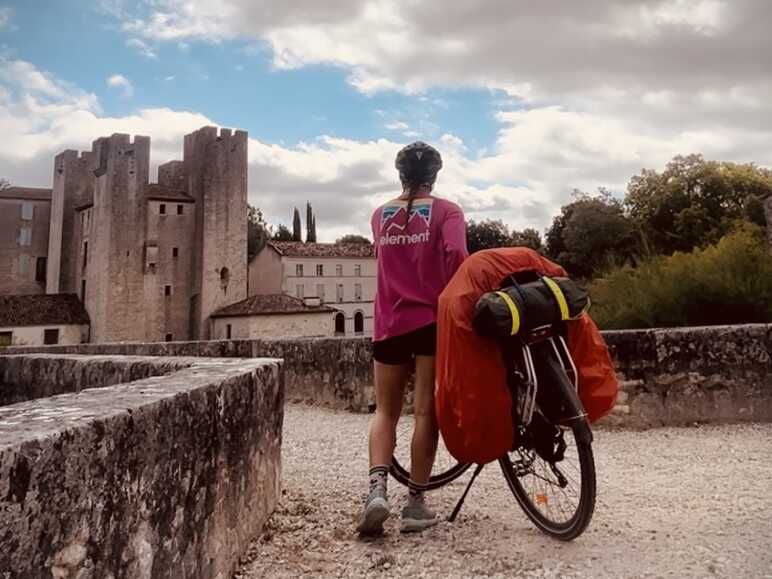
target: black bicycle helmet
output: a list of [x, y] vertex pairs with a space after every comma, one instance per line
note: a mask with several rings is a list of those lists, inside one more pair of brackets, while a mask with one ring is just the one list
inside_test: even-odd
[[395, 167], [399, 171], [400, 179], [404, 185], [419, 185], [426, 184], [433, 185], [439, 171], [442, 167], [442, 161], [440, 153], [433, 147], [421, 141], [417, 141], [406, 146], [398, 152], [395, 162]]

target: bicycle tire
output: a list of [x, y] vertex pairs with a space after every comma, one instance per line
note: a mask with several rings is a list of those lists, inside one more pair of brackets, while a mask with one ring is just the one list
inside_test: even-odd
[[[575, 394], [574, 388], [564, 370], [561, 362], [550, 353], [538, 356], [534, 360], [539, 381], [542, 400], [553, 412], [546, 413], [563, 426], [564, 436], [569, 429], [573, 437], [579, 464], [579, 499], [574, 511], [566, 521], [553, 520], [544, 514], [520, 481], [520, 477], [532, 476], [539, 489], [534, 489], [534, 498], [549, 510], [551, 502], [545, 490], [553, 487], [560, 488], [564, 495], [571, 482], [575, 484], [576, 467], [566, 457], [556, 464], [559, 471], [562, 464], [565, 472], [561, 471], [564, 481], [562, 486], [551, 466], [547, 471], [550, 464], [536, 453], [520, 447], [513, 450], [529, 462], [521, 474], [516, 473], [509, 454], [504, 455], [499, 461], [504, 476], [523, 511], [540, 530], [559, 540], [570, 541], [582, 534], [590, 523], [594, 510], [596, 494], [596, 476], [594, 458], [591, 444], [593, 439], [591, 428], [578, 398], [570, 400]], [[560, 495], [556, 501], [561, 513], [565, 514]], [[568, 475], [568, 468], [574, 468], [572, 475]], [[566, 419], [566, 412], [574, 417]]]
[[[448, 484], [458, 478], [473, 465], [470, 463], [464, 463], [458, 462], [450, 468], [440, 473], [431, 476], [426, 486], [426, 490], [435, 490]], [[410, 477], [409, 471], [402, 466], [394, 456], [393, 456], [390, 471], [393, 477], [401, 484], [408, 486]]]
[[581, 485], [579, 503], [572, 517], [564, 522], [558, 522], [550, 519], [542, 513], [522, 484], [508, 455], [503, 456], [499, 461], [504, 476], [509, 486], [520, 506], [531, 521], [543, 532], [557, 539], [564, 541], [570, 541], [582, 534], [589, 524], [593, 516], [596, 496], [596, 476], [591, 443], [586, 442], [586, 434], [576, 431], [589, 426], [585, 425], [578, 425], [571, 429], [576, 445], [580, 465]]

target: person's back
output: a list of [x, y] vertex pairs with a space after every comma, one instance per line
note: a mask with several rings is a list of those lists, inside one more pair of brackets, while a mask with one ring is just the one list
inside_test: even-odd
[[374, 340], [381, 340], [407, 333], [435, 322], [438, 297], [466, 255], [463, 212], [456, 204], [423, 191], [411, 199], [400, 198], [390, 201], [375, 211], [371, 222], [378, 260], [378, 268]]

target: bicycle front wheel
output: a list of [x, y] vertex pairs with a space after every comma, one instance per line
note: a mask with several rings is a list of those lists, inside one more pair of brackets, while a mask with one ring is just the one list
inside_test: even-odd
[[572, 429], [565, 429], [564, 435], [567, 445], [563, 459], [553, 465], [543, 459], [534, 451], [519, 447], [499, 460], [504, 476], [517, 501], [526, 514], [540, 530], [559, 540], [569, 541], [579, 536], [586, 529], [593, 515], [596, 495], [596, 480], [594, 460], [591, 444], [580, 429], [588, 429], [589, 425], [579, 423]]

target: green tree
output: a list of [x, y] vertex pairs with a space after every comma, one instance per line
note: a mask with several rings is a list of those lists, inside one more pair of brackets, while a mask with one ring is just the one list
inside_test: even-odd
[[535, 229], [531, 228], [527, 228], [522, 231], [513, 231], [511, 235], [511, 245], [521, 247], [528, 247], [537, 251], [543, 251], [543, 244], [541, 234]]
[[295, 239], [293, 234], [288, 227], [282, 224], [279, 224], [272, 236], [272, 241], [294, 241]]
[[718, 242], [688, 253], [678, 252], [668, 256], [660, 255], [650, 256], [640, 260], [635, 267], [626, 265], [609, 270], [600, 278], [595, 279], [590, 286], [590, 292], [593, 297], [593, 317], [603, 329], [617, 329], [747, 323], [769, 323], [772, 319], [772, 258], [769, 254], [763, 228], [755, 224], [738, 222], [733, 230]]
[[335, 243], [338, 244], [348, 244], [357, 243], [371, 245], [371, 240], [364, 236], [356, 234], [347, 234], [337, 239]]
[[765, 225], [763, 213], [759, 209], [761, 199], [772, 193], [772, 172], [754, 165], [707, 161], [701, 155], [676, 156], [661, 173], [646, 169], [629, 181], [625, 204], [629, 214], [655, 253], [671, 254], [675, 251], [687, 251], [715, 243], [730, 231], [738, 220], [751, 221], [759, 225]]
[[599, 194], [594, 196], [574, 190], [574, 200], [561, 208], [561, 213], [553, 219], [552, 225], [546, 233], [548, 255], [557, 261], [572, 275], [585, 278], [591, 277], [599, 272], [611, 262], [630, 259], [639, 252], [640, 247], [633, 223], [625, 214], [622, 202], [615, 198], [606, 190], [600, 189]]
[[261, 209], [248, 205], [247, 226], [247, 246], [248, 260], [250, 260], [263, 249], [266, 244], [271, 237], [271, 227], [264, 219]]
[[293, 214], [293, 240], [298, 242], [302, 242], [302, 230], [300, 214], [296, 207]]
[[466, 228], [467, 248], [470, 253], [474, 253], [481, 250], [509, 246], [512, 244], [512, 240], [511, 235], [506, 225], [500, 220], [493, 220], [490, 219], [478, 222], [471, 220], [467, 222]]
[[310, 202], [307, 202], [306, 213], [306, 242], [311, 243], [316, 243], [317, 239], [316, 232], [316, 218], [311, 205]]

